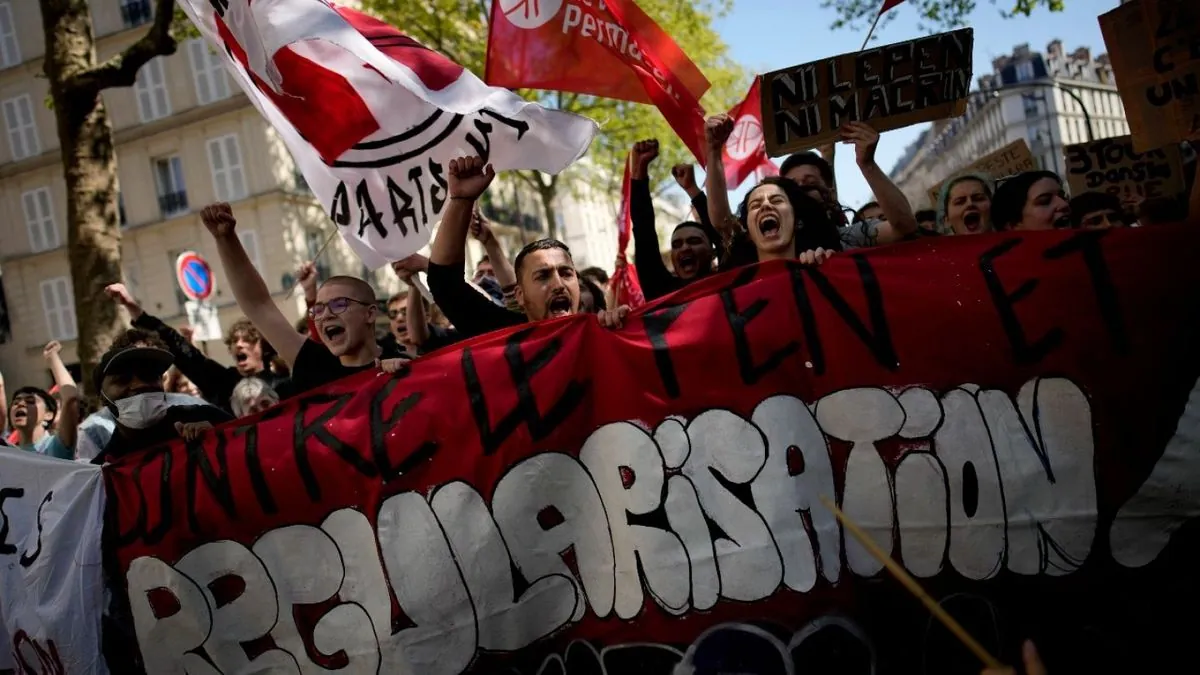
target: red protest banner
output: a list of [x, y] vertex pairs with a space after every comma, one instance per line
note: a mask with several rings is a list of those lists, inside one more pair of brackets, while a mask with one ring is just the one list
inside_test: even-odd
[[764, 175], [778, 175], [778, 169], [769, 159], [766, 153], [761, 113], [761, 101], [759, 89], [761, 84], [761, 79], [756, 77], [746, 97], [728, 113], [734, 121], [734, 127], [723, 149], [723, 160], [727, 185], [731, 190], [742, 184], [746, 179], [760, 171]]
[[349, 672], [514, 673], [828, 672], [828, 659], [878, 672], [972, 672], [978, 668], [911, 597], [880, 575], [880, 564], [841, 531], [818, 497], [829, 496], [913, 574], [993, 653], [1011, 657], [1019, 639], [1030, 635], [1060, 654], [1068, 672], [1157, 672], [1188, 657], [1196, 622], [1187, 611], [1200, 601], [1196, 528], [1179, 529], [1199, 510], [1200, 456], [1195, 449], [1200, 354], [1197, 349], [1200, 236], [1191, 225], [1102, 232], [1003, 234], [924, 241], [836, 257], [817, 269], [782, 262], [730, 271], [648, 305], [613, 334], [585, 315], [487, 335], [417, 361], [399, 377], [365, 373], [192, 441], [134, 455], [106, 467], [112, 534], [147, 672], [241, 672], [284, 664]]

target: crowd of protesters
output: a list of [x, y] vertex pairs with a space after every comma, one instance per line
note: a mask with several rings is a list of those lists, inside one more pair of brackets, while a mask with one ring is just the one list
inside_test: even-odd
[[[262, 412], [287, 398], [368, 369], [396, 372], [414, 359], [467, 338], [516, 325], [582, 313], [595, 314], [601, 326], [619, 329], [630, 308], [616, 305], [608, 273], [598, 268], [577, 270], [568, 246], [551, 238], [529, 243], [510, 259], [477, 205], [496, 175], [479, 157], [462, 157], [448, 163], [448, 200], [427, 257], [416, 254], [391, 265], [404, 290], [386, 300], [387, 333], [376, 334], [377, 294], [367, 282], [348, 275], [319, 279], [314, 263], [303, 264], [297, 276], [308, 308], [307, 317], [296, 325], [279, 309], [236, 235], [237, 218], [228, 203], [204, 207], [201, 220], [213, 238], [236, 301], [245, 316], [231, 327], [224, 342], [235, 365], [221, 365], [195, 346], [189, 329], [177, 330], [145, 310], [122, 283], [112, 283], [105, 292], [128, 312], [132, 325], [103, 356], [93, 374], [100, 407], [92, 413], [60, 357], [61, 345], [52, 341], [43, 352], [54, 388], [20, 387], [9, 398], [0, 375], [0, 415], [5, 423], [0, 443], [55, 458], [98, 463], [175, 438], [195, 439], [218, 423]], [[1030, 171], [1007, 177], [964, 172], [943, 183], [933, 209], [916, 210], [875, 161], [880, 135], [865, 123], [851, 122], [840, 131], [875, 199], [855, 210], [839, 203], [832, 146], [787, 157], [776, 176], [762, 179], [733, 210], [725, 181], [721, 152], [735, 124], [727, 115], [706, 120], [707, 172], [702, 190], [690, 165], [671, 167], [671, 174], [692, 203], [694, 219], [672, 225], [668, 266], [661, 255], [650, 177], [660, 149], [656, 140], [639, 141], [631, 150], [629, 209], [637, 251], [634, 263], [647, 301], [657, 299], [711, 274], [760, 261], [786, 259], [815, 265], [842, 251], [895, 244], [920, 237], [964, 236], [991, 232], [1146, 226], [1200, 215], [1200, 183], [1193, 179], [1186, 201], [1124, 202], [1107, 193], [1089, 192], [1068, 197], [1063, 179], [1051, 171]], [[478, 240], [486, 253], [467, 280], [465, 266], [468, 237]], [[418, 281], [420, 272], [428, 279], [428, 290]]]

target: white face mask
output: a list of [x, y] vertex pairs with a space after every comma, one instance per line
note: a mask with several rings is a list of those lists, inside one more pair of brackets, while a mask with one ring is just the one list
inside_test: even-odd
[[117, 422], [126, 428], [141, 430], [152, 426], [164, 418], [170, 406], [165, 392], [150, 392], [123, 398], [114, 402], [117, 409]]

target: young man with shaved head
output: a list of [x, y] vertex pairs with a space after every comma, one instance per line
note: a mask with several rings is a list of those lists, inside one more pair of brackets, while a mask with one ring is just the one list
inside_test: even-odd
[[233, 293], [241, 309], [291, 369], [292, 386], [296, 394], [374, 367], [377, 361], [396, 363], [395, 359], [407, 359], [401, 351], [385, 353], [376, 342], [375, 323], [377, 309], [373, 288], [361, 279], [347, 276], [335, 276], [328, 279], [318, 289], [317, 300], [309, 310], [321, 339], [320, 343], [299, 334], [275, 304], [266, 285], [254, 267], [235, 232], [236, 220], [229, 204], [219, 203], [205, 207], [201, 213], [202, 221], [214, 238]]

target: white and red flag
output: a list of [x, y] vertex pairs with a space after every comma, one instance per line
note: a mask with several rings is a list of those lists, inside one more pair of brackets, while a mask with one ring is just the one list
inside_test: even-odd
[[727, 187], [732, 190], [741, 184], [752, 175], [763, 176], [778, 174], [778, 168], [770, 160], [766, 152], [761, 114], [760, 87], [761, 78], [756, 78], [744, 100], [728, 112], [729, 116], [734, 122], [734, 126], [723, 150], [723, 159]]
[[207, 40], [225, 56], [233, 77], [286, 143], [315, 195], [320, 199], [346, 241], [369, 268], [409, 256], [427, 243], [447, 199], [445, 162], [457, 155], [480, 155], [497, 169], [533, 169], [557, 174], [585, 153], [598, 127], [588, 118], [543, 108], [501, 88], [487, 86], [472, 73], [374, 17], [324, 0], [180, 0], [180, 5]]

